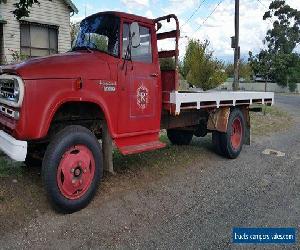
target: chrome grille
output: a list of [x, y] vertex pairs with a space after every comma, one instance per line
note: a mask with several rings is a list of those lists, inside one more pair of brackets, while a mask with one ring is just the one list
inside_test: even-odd
[[1, 75], [0, 76], [0, 104], [2, 104], [6, 105], [10, 107], [18, 108], [21, 107], [23, 101], [25, 88], [24, 87], [24, 83], [20, 76], [14, 75], [3, 74]]
[[16, 98], [15, 93], [15, 83], [13, 79], [0, 79], [0, 98], [9, 99], [7, 100], [12, 100]]

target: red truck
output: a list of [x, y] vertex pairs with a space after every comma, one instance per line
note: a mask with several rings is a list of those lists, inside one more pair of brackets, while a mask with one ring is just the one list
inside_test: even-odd
[[[176, 15], [169, 15], [152, 20], [144, 17], [118, 12], [103, 12], [88, 17], [81, 22], [79, 34], [71, 51], [64, 54], [32, 59], [19, 64], [0, 67], [0, 150], [16, 161], [28, 161], [37, 155], [42, 158], [42, 176], [47, 193], [54, 207], [63, 212], [75, 212], [86, 206], [92, 200], [105, 169], [112, 171], [112, 142], [125, 155], [163, 148], [165, 144], [159, 141], [160, 129], [166, 129], [168, 137], [172, 144], [181, 145], [188, 145], [194, 136], [201, 137], [212, 131], [212, 141], [218, 153], [228, 158], [236, 158], [240, 154], [243, 144], [250, 144], [250, 128], [249, 107], [253, 104], [261, 104], [272, 105], [274, 101], [274, 94], [265, 92], [179, 91], [178, 62], [179, 24]], [[175, 38], [175, 49], [167, 51], [158, 51], [157, 40]], [[173, 70], [160, 70], [159, 58], [174, 58], [177, 67]], [[162, 21], [172, 21], [176, 24], [176, 29], [166, 32], [160, 31]]]

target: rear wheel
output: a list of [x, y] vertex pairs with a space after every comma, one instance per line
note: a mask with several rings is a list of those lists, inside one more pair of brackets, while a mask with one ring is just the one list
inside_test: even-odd
[[231, 111], [228, 122], [227, 131], [226, 133], [219, 133], [219, 141], [221, 154], [222, 154], [228, 158], [233, 159], [237, 158], [239, 155], [242, 149], [244, 141], [245, 133], [245, 120], [243, 114], [240, 109], [235, 109]]
[[56, 209], [61, 212], [70, 213], [77, 211], [87, 206], [94, 196], [103, 173], [102, 152], [101, 147], [93, 133], [84, 127], [78, 126], [69, 126], [57, 134], [47, 148], [43, 162], [42, 172], [45, 186], [49, 199]]
[[177, 145], [189, 145], [193, 137], [193, 131], [181, 130], [169, 129], [168, 131], [167, 129], [167, 134], [168, 138], [171, 142], [172, 144]]

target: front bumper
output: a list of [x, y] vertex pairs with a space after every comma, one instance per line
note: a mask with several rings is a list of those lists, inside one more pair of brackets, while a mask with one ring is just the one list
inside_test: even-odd
[[1, 130], [0, 131], [0, 151], [2, 151], [12, 159], [19, 162], [24, 162], [27, 154], [27, 142], [25, 141], [21, 141], [17, 140], [8, 134]]

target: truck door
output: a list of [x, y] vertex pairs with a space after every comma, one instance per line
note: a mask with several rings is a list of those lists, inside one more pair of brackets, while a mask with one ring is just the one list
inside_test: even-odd
[[131, 60], [125, 60], [127, 50], [129, 41], [130, 26], [131, 22], [122, 22], [123, 37], [121, 46], [122, 50], [122, 56], [123, 60], [119, 66], [119, 75], [118, 79], [120, 86], [120, 100], [118, 122], [118, 133], [132, 133], [137, 132], [159, 130], [160, 128], [161, 102], [160, 77], [160, 71], [158, 61], [157, 54], [157, 47], [154, 41], [153, 33], [154, 31], [153, 27], [143, 24], [139, 24], [141, 43], [137, 48], [131, 48]]

